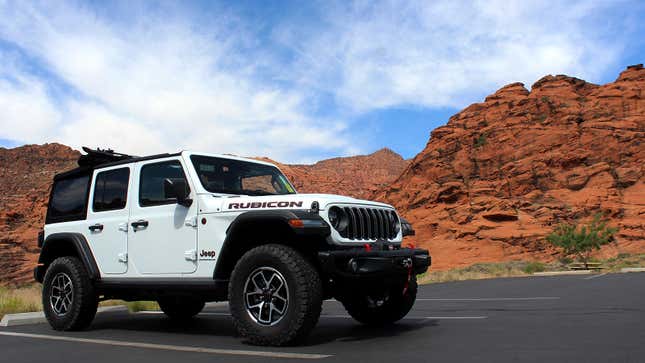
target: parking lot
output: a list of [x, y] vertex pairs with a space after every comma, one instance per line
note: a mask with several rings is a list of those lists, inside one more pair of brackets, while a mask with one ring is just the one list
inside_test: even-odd
[[361, 326], [347, 316], [341, 304], [335, 301], [326, 301], [319, 324], [305, 346], [277, 348], [249, 346], [236, 337], [225, 305], [211, 305], [194, 320], [182, 324], [169, 321], [164, 315], [153, 312], [130, 314], [124, 311], [100, 313], [89, 331], [69, 333], [54, 332], [45, 323], [0, 329], [0, 347], [3, 362], [140, 362], [215, 361], [240, 362], [316, 360], [333, 362], [428, 361], [444, 362], [449, 361], [539, 362], [550, 361], [575, 362], [645, 362], [645, 273], [515, 278], [457, 282], [422, 286], [415, 306], [408, 317], [393, 327], [378, 329]]

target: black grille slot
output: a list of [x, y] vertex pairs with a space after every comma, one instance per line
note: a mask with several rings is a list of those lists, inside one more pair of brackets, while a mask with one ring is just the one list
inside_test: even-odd
[[395, 212], [385, 209], [379, 208], [345, 207], [341, 209], [347, 217], [348, 221], [348, 226], [342, 231], [338, 232], [343, 238], [347, 238], [351, 240], [360, 240], [395, 239], [397, 232], [390, 222], [391, 216], [397, 219]]

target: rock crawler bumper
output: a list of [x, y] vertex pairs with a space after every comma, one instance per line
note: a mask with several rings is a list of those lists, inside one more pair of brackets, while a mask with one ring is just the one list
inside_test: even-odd
[[426, 272], [431, 264], [431, 257], [428, 251], [423, 249], [411, 249], [405, 248], [396, 250], [387, 250], [367, 251], [363, 249], [340, 250], [319, 252], [318, 255], [319, 262], [323, 272], [333, 278], [348, 278], [353, 279], [391, 277], [402, 275], [406, 275], [411, 271], [415, 275]]

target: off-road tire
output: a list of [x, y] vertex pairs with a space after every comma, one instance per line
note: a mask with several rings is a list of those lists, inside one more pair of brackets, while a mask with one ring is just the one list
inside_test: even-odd
[[[53, 329], [63, 331], [83, 330], [89, 326], [93, 320], [96, 314], [98, 305], [98, 297], [88, 273], [83, 265], [76, 257], [67, 256], [55, 259], [49, 266], [45, 274], [43, 282], [42, 299], [43, 307], [46, 318]], [[62, 314], [57, 314], [50, 301], [54, 287], [54, 279], [58, 276], [67, 276], [71, 282], [72, 300], [66, 313]]]
[[418, 286], [417, 287], [416, 277], [412, 277], [409, 282], [407, 290], [403, 295], [403, 287], [391, 289], [387, 299], [381, 306], [371, 306], [368, 297], [364, 295], [354, 296], [349, 296], [342, 299], [342, 302], [346, 310], [353, 318], [359, 322], [367, 325], [380, 326], [394, 323], [407, 315], [415, 303]]
[[[311, 263], [297, 251], [287, 246], [275, 244], [268, 244], [251, 249], [243, 255], [236, 265], [232, 273], [229, 285], [229, 305], [234, 325], [239, 334], [252, 344], [261, 345], [281, 346], [295, 344], [301, 342], [306, 338], [317, 323], [321, 312], [323, 296], [322, 283], [318, 273]], [[245, 299], [245, 288], [247, 281], [253, 272], [264, 267], [276, 270], [283, 276], [287, 286], [288, 294], [288, 304], [281, 319], [272, 326], [263, 325], [256, 321], [247, 309]]]
[[177, 320], [187, 320], [197, 315], [203, 310], [205, 303], [203, 300], [195, 299], [188, 297], [169, 297], [158, 300], [158, 303], [161, 309], [169, 318]]

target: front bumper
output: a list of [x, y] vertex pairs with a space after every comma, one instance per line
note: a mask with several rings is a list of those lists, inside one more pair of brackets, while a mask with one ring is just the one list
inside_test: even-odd
[[329, 251], [318, 252], [318, 257], [320, 265], [324, 273], [335, 279], [342, 278], [354, 279], [371, 278], [396, 277], [412, 273], [415, 275], [426, 272], [431, 264], [431, 257], [428, 251], [423, 249], [411, 249], [405, 248], [394, 250], [376, 250], [368, 251], [364, 249], [356, 249]]

